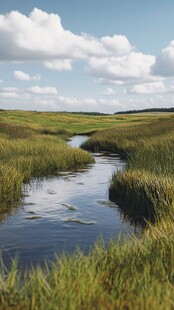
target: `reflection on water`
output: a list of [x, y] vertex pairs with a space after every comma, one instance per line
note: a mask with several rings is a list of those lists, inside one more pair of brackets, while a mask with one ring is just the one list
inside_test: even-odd
[[[89, 251], [94, 242], [102, 236], [106, 243], [108, 242], [111, 237], [115, 238], [120, 232], [127, 235], [137, 232], [137, 227], [133, 225], [123, 216], [116, 204], [108, 200], [108, 189], [109, 181], [114, 171], [122, 169], [125, 165], [124, 161], [117, 155], [105, 153], [98, 153], [94, 155], [96, 162], [88, 167], [77, 172], [64, 172], [56, 176], [44, 178], [39, 182], [35, 180], [31, 181], [30, 185], [25, 185], [23, 189], [24, 196], [22, 208], [18, 208], [16, 212], [4, 220], [0, 227], [0, 247], [5, 249], [4, 256], [6, 262], [8, 263], [10, 257], [14, 257], [17, 252], [20, 256], [21, 263], [25, 266], [29, 264], [41, 263], [46, 259], [52, 259], [55, 252], [59, 254], [63, 251], [71, 253], [75, 250], [77, 246], [82, 248], [85, 253]], [[87, 138], [83, 136], [78, 136], [73, 138], [70, 144], [76, 148]]]

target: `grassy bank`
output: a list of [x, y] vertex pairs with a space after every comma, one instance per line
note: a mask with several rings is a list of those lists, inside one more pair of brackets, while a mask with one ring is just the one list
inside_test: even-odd
[[169, 213], [172, 208], [174, 199], [174, 141], [174, 117], [170, 116], [163, 119], [154, 120], [148, 124], [144, 124], [138, 127], [136, 126], [120, 128], [116, 128], [111, 130], [102, 131], [92, 136], [83, 146], [86, 149], [94, 151], [95, 150], [105, 150], [119, 153], [127, 159], [127, 165], [126, 170], [122, 173], [117, 173], [113, 175], [109, 190], [109, 194], [111, 199], [118, 202], [124, 210], [125, 210], [133, 217], [140, 220], [144, 218], [154, 220], [155, 217], [165, 213]]
[[93, 159], [90, 154], [79, 149], [73, 149], [67, 146], [66, 142], [62, 139], [62, 135], [39, 134], [27, 127], [11, 124], [1, 124], [0, 125], [0, 209], [2, 210], [8, 206], [13, 205], [15, 201], [19, 199], [21, 195], [21, 190], [23, 182], [29, 182], [32, 177], [38, 177], [45, 176], [49, 174], [54, 174], [63, 170], [77, 169], [89, 163], [93, 162]]
[[2, 267], [0, 275], [0, 302], [2, 309], [48, 309], [52, 310], [61, 309], [74, 309], [147, 309], [173, 309], [174, 305], [174, 229], [173, 222], [169, 221], [160, 223], [159, 227], [150, 227], [141, 240], [124, 241], [124, 243], [112, 242], [107, 250], [101, 244], [94, 249], [88, 256], [78, 253], [71, 257], [66, 256], [58, 260], [50, 266], [44, 269], [38, 268], [31, 271], [27, 274], [21, 274], [15, 262], [9, 272]]

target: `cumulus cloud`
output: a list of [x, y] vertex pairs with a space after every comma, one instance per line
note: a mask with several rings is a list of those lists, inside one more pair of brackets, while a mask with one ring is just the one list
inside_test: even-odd
[[21, 71], [14, 71], [14, 75], [15, 79], [23, 81], [30, 81], [31, 77], [30, 79], [30, 75]]
[[174, 76], [174, 40], [170, 42], [170, 43], [167, 47], [163, 49], [160, 56], [156, 58], [155, 64], [151, 67], [151, 70], [152, 74], [167, 77]]
[[[5, 15], [0, 15], [0, 62], [13, 61], [39, 61], [43, 63], [46, 68], [59, 71], [65, 70], [70, 71], [75, 60], [84, 60], [88, 63], [86, 71], [99, 78], [104, 78], [111, 81], [125, 82], [129, 80], [149, 79], [151, 72], [150, 68], [155, 64], [155, 57], [152, 55], [145, 55], [136, 51], [135, 47], [131, 44], [126, 36], [122, 35], [105, 36], [98, 38], [85, 33], [77, 34], [65, 29], [62, 25], [61, 19], [58, 14], [49, 14], [36, 8], [27, 16], [17, 11], [13, 11]], [[39, 79], [38, 75], [31, 77], [27, 73], [20, 71], [14, 72], [15, 78], [26, 81]]]
[[28, 74], [22, 71], [15, 70], [13, 74], [15, 79], [22, 81], [37, 81], [41, 79], [41, 75], [37, 74], [38, 75], [31, 76]]
[[34, 94], [45, 95], [57, 95], [58, 93], [57, 89], [54, 87], [48, 86], [44, 87], [40, 87], [36, 85], [37, 86], [34, 86], [30, 88], [29, 89], [30, 92]]
[[89, 73], [99, 77], [111, 80], [125, 81], [127, 80], [150, 79], [150, 68], [155, 62], [155, 57], [151, 55], [145, 55], [141, 53], [136, 52], [132, 52], [126, 56], [118, 57], [105, 57], [99, 58], [93, 57], [89, 60], [89, 64], [86, 69]]
[[118, 56], [120, 56], [125, 55], [131, 52], [134, 48], [130, 43], [126, 37], [127, 36], [119, 35], [114, 35], [113, 37], [107, 36], [101, 38], [101, 42], [105, 48], [111, 51]]
[[0, 98], [9, 99], [14, 99], [18, 98], [18, 95], [19, 89], [14, 87], [2, 87], [4, 88], [0, 89]]
[[[58, 91], [55, 87], [47, 86], [43, 87], [36, 85], [24, 90], [19, 90], [13, 87], [0, 88], [0, 96], [1, 102], [14, 102], [13, 98], [17, 98], [15, 102], [27, 102], [29, 109], [32, 101], [34, 109], [35, 106], [53, 109], [75, 111], [85, 110], [92, 111], [115, 111], [117, 107], [129, 109], [122, 100], [124, 97], [126, 103], [130, 97], [139, 102], [137, 98], [145, 98], [141, 103], [143, 108], [147, 99], [147, 94], [149, 101], [151, 93], [156, 99], [158, 94], [172, 97], [174, 90], [174, 86], [169, 84], [169, 79], [165, 82], [165, 77], [170, 77], [174, 75], [174, 41], [171, 41], [169, 45], [162, 51], [159, 57], [144, 54], [140, 52], [131, 44], [126, 36], [122, 35], [105, 36], [98, 38], [85, 33], [77, 34], [63, 27], [59, 14], [50, 14], [36, 8], [27, 16], [17, 11], [13, 11], [5, 15], [0, 15], [0, 63], [13, 62], [24, 62], [29, 61], [42, 63], [46, 69], [61, 71], [71, 71], [75, 61], [80, 61], [85, 65], [85, 69], [87, 73], [95, 77], [96, 83], [104, 85], [106, 89], [101, 95], [105, 98], [88, 98], [80, 100], [74, 97], [59, 95]], [[31, 75], [23, 71], [16, 70], [13, 74], [15, 79], [22, 81], [37, 81], [41, 79], [40, 75]], [[104, 96], [114, 96], [116, 87], [121, 99], [107, 98]], [[134, 103], [130, 101], [129, 107], [133, 107]], [[138, 93], [140, 96], [133, 96]], [[0, 79], [0, 83], [4, 82]]]
[[159, 81], [159, 82], [148, 83], [144, 83], [136, 85], [131, 88], [131, 93], [140, 94], [154, 94], [163, 93], [167, 92], [167, 88], [165, 86], [163, 82]]
[[0, 83], [3, 83], [3, 81], [4, 80], [0, 79]]
[[100, 38], [96, 38], [83, 33], [80, 35], [75, 34], [69, 30], [65, 30], [62, 25], [60, 16], [57, 14], [49, 14], [36, 8], [28, 16], [24, 15], [17, 11], [13, 11], [5, 15], [0, 15], [0, 60], [3, 61], [41, 60], [50, 61], [48, 60], [71, 59], [85, 59], [92, 55], [97, 57], [113, 55], [113, 53], [118, 56], [128, 54], [133, 48], [126, 37], [121, 35], [115, 35], [112, 37], [107, 36]]
[[63, 70], [68, 71], [72, 70], [72, 61], [69, 59], [63, 59], [65, 60], [61, 59], [63, 60], [58, 60], [48, 61], [44, 62], [44, 66], [49, 69], [58, 71], [62, 71]]

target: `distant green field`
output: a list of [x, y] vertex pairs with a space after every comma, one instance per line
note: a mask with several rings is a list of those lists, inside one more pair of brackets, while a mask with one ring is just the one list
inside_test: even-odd
[[130, 126], [142, 123], [146, 123], [152, 120], [166, 117], [171, 115], [171, 113], [147, 113], [127, 115], [120, 115], [100, 116], [96, 116], [76, 114], [65, 113], [55, 112], [33, 112], [14, 110], [16, 111], [0, 111], [0, 123], [11, 123], [16, 124], [20, 126], [26, 126], [32, 129], [37, 131], [41, 130], [48, 129], [52, 131], [62, 130], [67, 130], [78, 134], [92, 131], [102, 129], [109, 128], [115, 126]]

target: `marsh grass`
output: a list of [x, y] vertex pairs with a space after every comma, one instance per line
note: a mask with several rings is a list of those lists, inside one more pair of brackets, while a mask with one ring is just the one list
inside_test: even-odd
[[5, 134], [8, 138], [15, 139], [26, 138], [30, 138], [32, 136], [32, 132], [30, 128], [13, 124], [11, 124], [0, 122], [0, 134]]
[[163, 221], [155, 226], [149, 225], [148, 229], [141, 240], [135, 239], [122, 241], [111, 241], [107, 250], [102, 242], [98, 242], [87, 257], [79, 251], [72, 256], [65, 255], [51, 263], [47, 263], [44, 268], [37, 267], [27, 272], [22, 273], [19, 269], [17, 261], [14, 261], [10, 270], [6, 269], [1, 261], [0, 284], [0, 304], [3, 309], [46, 309], [50, 310], [59, 309], [121, 309], [173, 309], [174, 305], [174, 231], [173, 220]]
[[109, 195], [110, 199], [118, 202], [123, 209], [135, 219], [143, 219], [153, 220], [167, 212], [169, 214], [172, 209], [174, 202], [174, 117], [171, 116], [164, 119], [154, 120], [148, 124], [144, 124], [138, 127], [133, 125], [131, 128], [118, 128], [102, 131], [93, 135], [88, 141], [84, 143], [83, 148], [94, 151], [104, 150], [118, 153], [127, 159], [127, 166], [125, 171], [121, 173], [115, 173], [112, 178], [109, 190]]
[[0, 129], [0, 201], [0, 205], [6, 204], [11, 205], [20, 198], [22, 185], [25, 182], [29, 182], [32, 177], [38, 178], [42, 176], [52, 175], [64, 170], [76, 170], [94, 161], [90, 154], [79, 149], [74, 149], [67, 146], [66, 142], [62, 139], [62, 135], [44, 135], [33, 132], [27, 128], [13, 125], [1, 124]]
[[166, 213], [168, 214], [174, 212], [172, 207], [174, 200], [174, 192], [173, 179], [169, 177], [165, 176], [158, 176], [153, 173], [148, 172], [144, 170], [127, 170], [126, 172], [114, 174], [111, 181], [109, 191], [109, 198], [113, 201], [117, 201], [122, 209], [127, 212], [130, 216], [136, 220], [141, 219], [144, 223], [144, 219], [148, 220], [153, 221], [158, 217], [162, 217]]
[[134, 125], [141, 125], [152, 121], [161, 118], [165, 118], [171, 115], [171, 113], [143, 113], [128, 115], [115, 115], [99, 116], [91, 115], [75, 114], [55, 112], [38, 112], [14, 110], [12, 111], [4, 111], [0, 110], [0, 122], [18, 126], [28, 128], [33, 131], [45, 133], [48, 132], [54, 134], [58, 131], [72, 132], [78, 134], [88, 133], [90, 134], [96, 131], [103, 129], [110, 128], [114, 126], [121, 127], [131, 127]]

